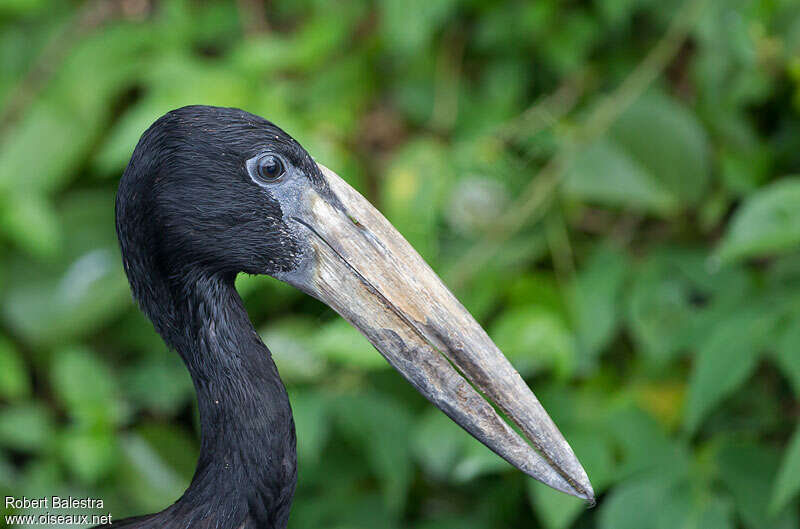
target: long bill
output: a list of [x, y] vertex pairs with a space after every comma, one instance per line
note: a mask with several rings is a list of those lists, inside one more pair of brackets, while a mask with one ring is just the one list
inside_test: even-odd
[[[319, 165], [330, 191], [319, 192], [312, 189], [305, 191], [287, 217], [308, 232], [313, 254], [301, 270], [280, 278], [326, 303], [365, 335], [381, 354], [423, 395], [469, 433], [521, 471], [555, 489], [594, 502], [594, 494], [587, 475], [567, 442], [525, 382], [481, 327], [413, 248], [371, 204], [332, 171]], [[488, 398], [519, 427], [530, 443], [522, 438], [498, 415]]]

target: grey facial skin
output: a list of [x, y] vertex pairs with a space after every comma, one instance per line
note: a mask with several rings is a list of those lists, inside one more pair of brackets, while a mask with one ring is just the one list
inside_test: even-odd
[[[329, 189], [321, 193], [311, 186], [294, 183], [272, 191], [282, 203], [285, 222], [308, 242], [300, 267], [276, 277], [323, 301], [363, 333], [382, 355], [422, 394], [468, 432], [524, 473], [556, 489], [594, 503], [594, 494], [587, 475], [568, 444], [530, 389], [486, 333], [412, 247], [371, 204], [332, 171], [319, 165]], [[515, 423], [529, 440], [530, 445], [505, 422], [481, 393]]]

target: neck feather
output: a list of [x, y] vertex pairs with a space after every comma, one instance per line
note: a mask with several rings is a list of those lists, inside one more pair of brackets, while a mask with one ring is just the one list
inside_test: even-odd
[[252, 527], [282, 529], [286, 525], [296, 482], [296, 445], [294, 425], [288, 397], [270, 353], [254, 329], [233, 285], [234, 277], [210, 277], [199, 275], [171, 289], [174, 306], [167, 312], [173, 320], [167, 325], [154, 321], [157, 329], [171, 328], [172, 332], [164, 337], [179, 353], [189, 369], [197, 393], [201, 430], [201, 451], [195, 475], [189, 488], [178, 502], [158, 515], [195, 526], [207, 526], [219, 529]]

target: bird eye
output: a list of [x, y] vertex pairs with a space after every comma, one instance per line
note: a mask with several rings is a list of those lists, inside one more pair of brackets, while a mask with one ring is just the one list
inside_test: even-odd
[[269, 182], [277, 180], [284, 175], [285, 171], [284, 165], [280, 158], [274, 155], [268, 154], [259, 159], [257, 163], [257, 168], [258, 176], [264, 181]]

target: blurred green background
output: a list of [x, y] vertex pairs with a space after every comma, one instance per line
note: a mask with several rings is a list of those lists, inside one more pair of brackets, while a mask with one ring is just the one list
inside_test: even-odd
[[451, 529], [492, 528], [797, 528], [800, 471], [800, 4], [794, 0], [737, 1], [575, 0], [570, 1], [390, 0], [377, 4], [358, 0], [114, 0], [108, 1], [0, 0], [0, 493], [101, 497], [115, 518], [163, 509], [178, 498], [191, 478], [199, 445], [192, 382], [176, 354], [169, 352], [131, 301], [113, 230], [115, 187], [140, 133], [163, 112], [187, 104], [235, 105], [275, 122], [373, 201], [422, 254], [484, 326], [534, 389], [583, 461], [600, 498], [594, 510], [525, 478], [476, 442], [415, 393], [353, 329], [322, 305], [269, 278], [240, 278], [240, 291], [290, 390], [298, 431], [300, 478], [290, 528]]

